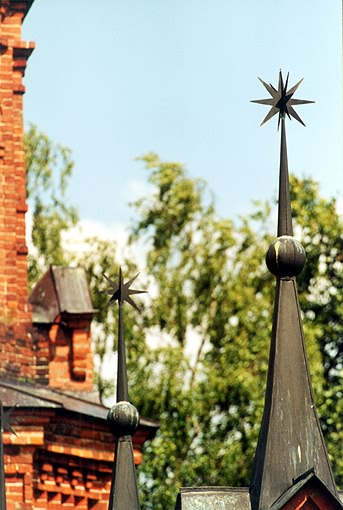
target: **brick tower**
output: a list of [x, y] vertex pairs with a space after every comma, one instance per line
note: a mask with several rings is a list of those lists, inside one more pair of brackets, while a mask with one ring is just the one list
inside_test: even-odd
[[[107, 410], [96, 400], [93, 388], [93, 372], [90, 329], [93, 313], [85, 272], [81, 269], [61, 268], [53, 267], [48, 270], [29, 297], [28, 293], [27, 250], [25, 240], [26, 182], [23, 136], [23, 95], [25, 91], [23, 80], [27, 61], [34, 48], [34, 43], [21, 41], [22, 23], [34, 0], [0, 0], [0, 402], [8, 416], [9, 407], [16, 406], [12, 413], [13, 427], [17, 435], [5, 430], [2, 435], [4, 446], [4, 484], [0, 475], [0, 492], [6, 489], [8, 510], [42, 510], [53, 509], [107, 510], [114, 456], [112, 435], [107, 426]], [[134, 463], [139, 464], [142, 459], [142, 445], [149, 438], [153, 437], [157, 429], [157, 423], [143, 418], [133, 441]], [[4, 507], [0, 493], [0, 506]]]
[[0, 143], [0, 306], [0, 332], [1, 338], [0, 373], [15, 374], [20, 372], [23, 378], [34, 378], [35, 365], [32, 357], [31, 338], [28, 332], [28, 326], [32, 320], [28, 301], [27, 268], [27, 249], [25, 240], [26, 182], [23, 141], [23, 96], [25, 88], [22, 82], [27, 60], [34, 47], [33, 43], [21, 41], [21, 24], [32, 3], [27, 0], [22, 2], [1, 0], [0, 5], [1, 30], [0, 35], [0, 111], [1, 118]]

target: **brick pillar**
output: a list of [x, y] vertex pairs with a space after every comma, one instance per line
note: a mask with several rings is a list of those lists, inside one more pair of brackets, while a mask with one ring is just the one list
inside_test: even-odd
[[22, 21], [27, 9], [27, 2], [18, 2], [14, 0], [9, 2], [0, 1], [1, 8], [0, 45], [0, 113], [1, 117], [0, 126], [0, 322], [10, 323], [23, 322], [27, 323], [32, 321], [28, 304], [27, 257], [27, 249], [25, 239], [26, 184], [26, 177], [23, 138], [23, 94], [25, 90], [22, 81], [26, 66], [26, 62], [34, 47], [34, 43], [26, 43], [21, 40], [21, 29]]
[[32, 342], [29, 332], [31, 321], [31, 313], [28, 300], [27, 249], [25, 239], [26, 187], [26, 175], [23, 138], [23, 96], [25, 89], [22, 82], [27, 60], [34, 47], [34, 43], [27, 43], [21, 40], [21, 30], [22, 22], [32, 2], [28, 0], [0, 0], [0, 374], [5, 374], [10, 376], [30, 378], [34, 377]]

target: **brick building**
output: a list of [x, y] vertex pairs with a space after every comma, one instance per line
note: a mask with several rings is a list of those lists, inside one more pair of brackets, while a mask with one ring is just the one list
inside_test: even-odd
[[[27, 61], [34, 48], [34, 43], [21, 41], [21, 25], [32, 4], [32, 0], [0, 0], [0, 183], [0, 398], [5, 409], [17, 405], [12, 412], [12, 421], [17, 435], [4, 431], [5, 474], [8, 510], [45, 509], [49, 508], [64, 509], [70, 508], [103, 510], [107, 507], [114, 454], [113, 437], [107, 426], [107, 409], [100, 405], [93, 390], [93, 373], [90, 328], [93, 314], [86, 278], [82, 269], [51, 268], [28, 297], [27, 250], [25, 239], [26, 181], [23, 140], [23, 78]], [[156, 433], [156, 423], [142, 418], [141, 423], [133, 442], [135, 464], [140, 464], [142, 444]]]

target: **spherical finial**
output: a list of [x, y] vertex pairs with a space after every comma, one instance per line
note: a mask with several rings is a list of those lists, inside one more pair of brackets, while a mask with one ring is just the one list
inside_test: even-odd
[[306, 255], [301, 243], [291, 236], [280, 236], [269, 247], [266, 257], [266, 263], [270, 272], [276, 276], [281, 277], [290, 277], [297, 276], [303, 269], [306, 259]]
[[108, 424], [112, 433], [119, 437], [127, 435], [134, 435], [138, 427], [140, 418], [138, 411], [130, 402], [122, 401], [117, 403], [109, 410], [107, 418]]

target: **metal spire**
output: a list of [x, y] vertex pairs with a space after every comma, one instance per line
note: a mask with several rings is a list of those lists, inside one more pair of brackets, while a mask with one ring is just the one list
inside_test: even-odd
[[270, 245], [266, 259], [268, 269], [277, 277], [272, 334], [264, 412], [252, 472], [250, 492], [252, 510], [268, 510], [285, 491], [291, 488], [296, 480], [310, 470], [314, 470], [317, 476], [333, 494], [337, 496], [337, 492], [320, 425], [314, 403], [306, 352], [296, 285], [296, 277], [302, 270], [305, 263], [305, 252], [300, 243], [293, 237], [288, 171], [285, 125], [285, 116], [292, 117], [305, 125], [291, 106], [311, 102], [291, 98], [301, 82], [287, 91], [288, 75], [285, 86], [280, 72], [278, 90], [260, 80], [272, 96], [273, 99], [253, 101], [261, 104], [270, 105], [271, 109], [262, 124], [279, 112], [278, 126], [281, 122], [281, 138], [278, 219], [278, 238]]
[[6, 411], [4, 411], [3, 406], [0, 400], [0, 510], [6, 510], [6, 493], [5, 480], [4, 457], [3, 434], [4, 431], [10, 432], [16, 435], [15, 431], [13, 429], [10, 424], [10, 418], [14, 407], [12, 407]]
[[105, 275], [104, 276], [112, 288], [104, 292], [112, 296], [107, 305], [108, 306], [118, 301], [119, 309], [118, 336], [118, 359], [117, 382], [117, 402], [110, 410], [108, 414], [108, 423], [110, 428], [116, 439], [115, 452], [111, 489], [108, 510], [140, 510], [138, 491], [137, 486], [133, 451], [132, 438], [138, 427], [139, 423], [139, 414], [137, 410], [128, 400], [128, 387], [126, 363], [126, 357], [124, 337], [123, 316], [122, 307], [125, 301], [132, 305], [135, 309], [139, 310], [129, 295], [142, 293], [147, 291], [129, 289], [131, 285], [138, 275], [133, 278], [124, 284], [121, 267], [119, 273], [118, 283], [113, 282], [110, 278]]

